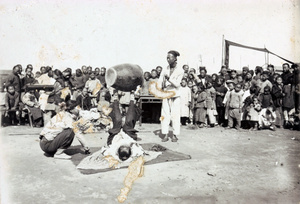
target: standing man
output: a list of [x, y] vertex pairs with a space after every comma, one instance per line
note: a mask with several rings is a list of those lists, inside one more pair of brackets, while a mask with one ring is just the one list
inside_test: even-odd
[[106, 69], [105, 67], [101, 67], [100, 72], [100, 74], [98, 78], [100, 81], [103, 87], [106, 87], [106, 83], [105, 79]]
[[162, 142], [168, 141], [168, 135], [170, 122], [172, 121], [172, 125], [174, 132], [173, 130], [172, 142], [177, 142], [178, 138], [177, 137], [180, 133], [180, 109], [181, 105], [180, 100], [180, 94], [181, 80], [183, 76], [183, 69], [177, 67], [177, 57], [180, 56], [179, 52], [172, 50], [167, 53], [167, 59], [169, 66], [162, 70], [161, 74], [157, 83], [160, 88], [165, 91], [171, 91], [176, 94], [172, 97], [163, 99], [161, 113], [161, 123], [162, 133], [164, 136]]
[[242, 78], [245, 79], [247, 74], [249, 71], [249, 67], [245, 66], [243, 67], [242, 68]]
[[37, 81], [36, 80], [33, 76], [32, 72], [33, 68], [31, 66], [27, 66], [25, 70], [25, 75], [23, 79], [23, 87], [25, 90], [24, 86], [28, 84], [33, 84]]
[[293, 77], [293, 69], [291, 69], [290, 65], [288, 63], [284, 63], [282, 66], [283, 70], [283, 73], [281, 75], [283, 82], [284, 85], [287, 85], [289, 80], [287, 80], [291, 77]]
[[6, 78], [5, 84], [6, 90], [10, 85], [14, 86], [16, 92], [21, 93], [21, 81], [19, 76], [20, 72], [20, 69], [19, 65], [17, 65], [13, 67], [13, 70], [11, 74]]
[[87, 83], [85, 82], [89, 80], [89, 76], [87, 68], [84, 64], [81, 69], [83, 74], [84, 82], [85, 83]]
[[269, 76], [268, 80], [273, 84], [275, 83], [275, 79], [274, 74], [275, 74], [274, 65], [270, 64], [267, 66], [268, 73], [269, 71]]

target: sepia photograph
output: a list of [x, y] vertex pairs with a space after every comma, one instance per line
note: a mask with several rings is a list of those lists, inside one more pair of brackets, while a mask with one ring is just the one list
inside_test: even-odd
[[300, 15], [300, 0], [71, 0], [0, 0], [0, 204], [56, 204], [60, 203], [105, 204], [121, 203], [136, 204], [260, 204], [270, 203], [295, 204], [300, 203]]

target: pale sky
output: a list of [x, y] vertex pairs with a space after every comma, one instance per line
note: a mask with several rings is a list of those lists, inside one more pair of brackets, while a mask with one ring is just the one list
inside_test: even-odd
[[[111, 1], [97, 0], [31, 0], [24, 1], [18, 0], [0, 0], [0, 69], [11, 69], [16, 64], [22, 64], [24, 68], [29, 63], [33, 64], [35, 71], [42, 65], [49, 65], [62, 70], [70, 66], [73, 70], [87, 64], [94, 68], [104, 66], [108, 68], [121, 63], [132, 63], [140, 65], [146, 72], [160, 65], [167, 66], [166, 55], [169, 50], [173, 49], [179, 51], [181, 55], [178, 59], [179, 66], [188, 64], [192, 67], [206, 66], [209, 73], [219, 72], [222, 58], [222, 34], [228, 40], [255, 47], [266, 48], [275, 53], [292, 61], [300, 62], [300, 7], [300, 0], [251, 0], [246, 1], [230, 0], [223, 1], [211, 0], [150, 0], [117, 0]], [[239, 48], [230, 47], [230, 68], [239, 70], [243, 66], [248, 65], [252, 68], [265, 63], [265, 54]], [[285, 62], [275, 57], [270, 57], [270, 63], [280, 66]]]

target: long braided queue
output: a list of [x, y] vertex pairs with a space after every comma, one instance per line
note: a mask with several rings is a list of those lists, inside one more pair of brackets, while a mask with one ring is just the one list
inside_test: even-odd
[[151, 82], [150, 82], [149, 86], [149, 90], [150, 94], [154, 95], [156, 98], [161, 99], [168, 99], [173, 97], [174, 95], [175, 97], [175, 92], [173, 91], [165, 91], [158, 87], [158, 86], [157, 82], [153, 81]]
[[141, 156], [135, 160], [131, 162], [128, 168], [129, 171], [127, 175], [124, 180], [124, 183], [125, 187], [121, 189], [121, 192], [119, 196], [118, 195], [118, 200], [121, 204], [122, 203], [127, 199], [127, 196], [129, 192], [130, 191], [134, 181], [139, 177], [142, 177], [144, 173], [144, 166], [143, 166], [145, 162], [144, 158]]

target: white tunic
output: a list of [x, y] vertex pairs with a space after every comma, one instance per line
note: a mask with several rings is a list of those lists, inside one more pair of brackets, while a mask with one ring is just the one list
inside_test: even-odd
[[[166, 67], [168, 68], [163, 69], [159, 79], [157, 83], [158, 83], [159, 88], [161, 87], [165, 90], [170, 91], [174, 91], [176, 95], [172, 98], [167, 99], [163, 99], [161, 113], [161, 124], [162, 134], [168, 134], [170, 122], [172, 122], [172, 126], [174, 130], [173, 134], [177, 136], [180, 134], [180, 120], [181, 96], [180, 98], [181, 92], [181, 84], [180, 84], [184, 73], [182, 69], [177, 67], [176, 66], [172, 74], [170, 76], [170, 66]], [[169, 80], [165, 80], [165, 75], [169, 75]], [[164, 83], [164, 87], [161, 86], [163, 86]]]
[[181, 117], [189, 117], [189, 105], [191, 101], [191, 90], [190, 88], [186, 86], [187, 87], [181, 87], [181, 92], [180, 90], [181, 94]]

